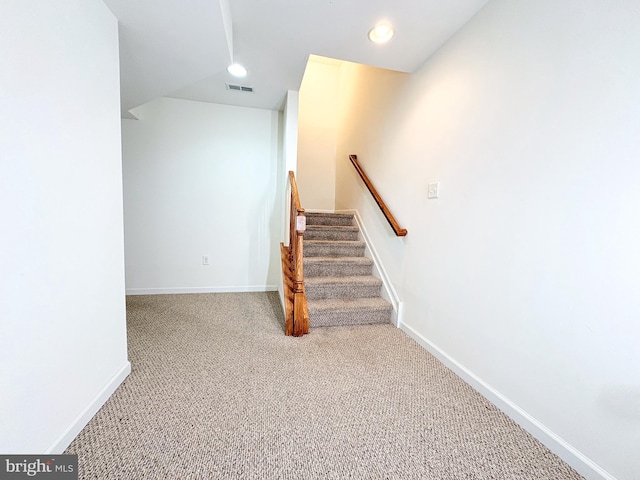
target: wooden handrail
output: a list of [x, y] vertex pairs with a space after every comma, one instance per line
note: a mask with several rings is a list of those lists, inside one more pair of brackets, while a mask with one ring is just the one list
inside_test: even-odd
[[304, 210], [301, 205], [298, 192], [297, 183], [295, 179], [295, 175], [293, 171], [289, 171], [288, 176], [289, 176], [289, 180], [291, 187], [291, 195], [293, 202], [294, 200], [296, 210], [303, 213]]
[[283, 266], [283, 276], [286, 310], [285, 335], [301, 336], [309, 332], [309, 319], [306, 295], [304, 288], [303, 259], [303, 238], [306, 227], [306, 218], [304, 214], [305, 210], [301, 206], [294, 173], [289, 171], [289, 181], [291, 186], [289, 236], [289, 244], [286, 248], [281, 242], [281, 251]]
[[368, 177], [360, 165], [357, 159], [357, 155], [351, 155], [348, 157], [358, 173], [380, 208], [385, 217], [397, 236], [407, 236], [407, 230], [400, 227], [394, 216], [392, 214]]

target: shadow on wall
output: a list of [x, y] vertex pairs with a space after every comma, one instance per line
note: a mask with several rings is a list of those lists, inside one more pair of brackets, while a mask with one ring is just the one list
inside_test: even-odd
[[601, 393], [599, 397], [599, 404], [608, 412], [612, 415], [626, 421], [640, 422], [640, 389], [636, 388], [620, 386], [614, 386], [609, 389]]

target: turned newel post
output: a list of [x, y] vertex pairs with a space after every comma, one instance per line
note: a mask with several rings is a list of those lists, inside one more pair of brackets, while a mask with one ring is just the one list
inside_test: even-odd
[[291, 170], [289, 176], [291, 186], [289, 229], [289, 245], [286, 247], [281, 243], [281, 252], [283, 260], [283, 275], [286, 313], [285, 330], [286, 335], [301, 336], [309, 332], [309, 321], [306, 295], [304, 287], [303, 246], [304, 233], [306, 228], [306, 221], [305, 210], [301, 206], [294, 174]]
[[308, 323], [305, 318], [304, 299], [304, 284], [303, 261], [303, 244], [304, 232], [306, 228], [306, 218], [304, 215], [304, 209], [300, 209], [296, 212], [295, 227], [295, 254], [294, 265], [295, 265], [293, 286], [294, 290], [294, 336], [301, 336], [308, 332]]

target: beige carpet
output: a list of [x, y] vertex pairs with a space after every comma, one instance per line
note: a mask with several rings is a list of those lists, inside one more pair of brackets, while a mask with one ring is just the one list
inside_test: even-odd
[[320, 328], [301, 338], [286, 337], [277, 293], [140, 296], [127, 298], [129, 355], [134, 371], [65, 452], [79, 454], [80, 479], [497, 479], [577, 479], [582, 478], [399, 330], [390, 325]]

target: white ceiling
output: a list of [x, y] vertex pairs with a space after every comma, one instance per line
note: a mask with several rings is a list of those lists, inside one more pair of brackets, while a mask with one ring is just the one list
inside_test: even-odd
[[[281, 109], [287, 90], [298, 90], [309, 55], [313, 54], [405, 72], [413, 72], [485, 4], [484, 0], [296, 0], [103, 0], [120, 21], [121, 90], [122, 108], [125, 117], [129, 110], [160, 96], [269, 109]], [[387, 45], [375, 45], [367, 39], [367, 31], [381, 20], [391, 23], [397, 32]], [[232, 59], [248, 68], [248, 76], [237, 80], [225, 71]], [[253, 93], [230, 91], [225, 88], [226, 82], [255, 87]]]

